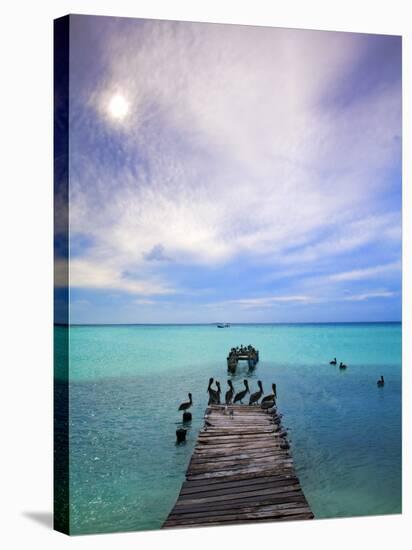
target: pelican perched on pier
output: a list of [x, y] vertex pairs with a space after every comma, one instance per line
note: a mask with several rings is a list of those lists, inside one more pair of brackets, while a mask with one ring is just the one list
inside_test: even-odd
[[383, 387], [384, 385], [384, 378], [382, 374], [380, 380], [377, 381], [377, 386], [379, 387]]
[[217, 391], [217, 404], [221, 405], [220, 404], [221, 402], [220, 398], [221, 394], [221, 389], [220, 382], [218, 381], [216, 381]]
[[258, 404], [258, 402], [262, 396], [263, 394], [263, 388], [262, 383], [260, 380], [257, 382], [259, 389], [260, 390], [252, 394], [251, 395], [249, 401], [249, 405]]
[[267, 401], [261, 403], [261, 408], [262, 410], [266, 410], [268, 411], [276, 406], [276, 402], [274, 398], [273, 400]]
[[264, 403], [269, 402], [276, 401], [277, 394], [276, 389], [276, 384], [274, 383], [272, 383], [272, 394], [270, 394], [264, 397], [261, 402], [262, 408], [266, 408], [262, 406]]
[[215, 379], [211, 378], [209, 380], [209, 384], [207, 389], [207, 393], [209, 393], [209, 398], [208, 405], [221, 403], [220, 402], [220, 395], [217, 390], [212, 389], [212, 385]]
[[239, 392], [235, 395], [234, 402], [235, 404], [238, 400], [242, 405], [242, 401], [245, 397], [247, 393], [250, 393], [248, 382], [245, 378], [244, 382], [245, 388], [246, 389], [240, 392]]
[[178, 409], [180, 411], [185, 411], [189, 409], [192, 405], [192, 394], [190, 393], [188, 393], [189, 400], [190, 401], [181, 403], [181, 404]]
[[234, 395], [234, 389], [233, 384], [231, 380], [229, 380], [227, 381], [229, 388], [230, 389], [226, 392], [225, 397], [225, 401], [226, 405], [230, 405], [232, 403]]

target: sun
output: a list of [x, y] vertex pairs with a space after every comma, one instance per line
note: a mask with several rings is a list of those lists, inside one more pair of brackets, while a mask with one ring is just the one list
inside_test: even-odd
[[113, 119], [120, 120], [124, 119], [127, 115], [129, 111], [129, 103], [126, 99], [122, 94], [116, 94], [111, 97], [108, 106], [108, 110], [109, 114]]

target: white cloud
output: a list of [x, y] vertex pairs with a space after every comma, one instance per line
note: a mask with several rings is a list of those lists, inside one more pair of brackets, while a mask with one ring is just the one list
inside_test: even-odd
[[287, 303], [299, 303], [304, 304], [312, 302], [314, 300], [310, 296], [300, 295], [281, 295], [277, 296], [269, 296], [253, 298], [241, 298], [211, 303], [207, 303], [207, 307], [223, 307], [238, 306], [242, 309], [252, 309], [256, 308], [259, 309], [271, 307], [276, 304]]
[[[113, 290], [120, 290], [131, 294], [146, 295], [156, 295], [173, 294], [175, 289], [155, 277], [146, 276], [145, 278], [138, 278], [125, 275], [116, 265], [111, 266], [104, 262], [100, 261], [93, 261], [81, 259], [72, 259], [70, 263], [69, 276], [70, 286], [74, 288], [87, 288]], [[56, 278], [56, 286], [60, 286], [64, 285], [64, 279]], [[58, 271], [63, 271], [64, 265], [62, 264]]]
[[327, 277], [330, 281], [349, 281], [365, 279], [369, 279], [385, 274], [396, 272], [401, 270], [401, 266], [400, 262], [396, 262], [388, 264], [380, 265], [367, 268], [360, 269], [339, 273], [334, 274]]
[[376, 291], [372, 291], [358, 294], [350, 295], [343, 297], [344, 301], [363, 301], [375, 298], [389, 298], [394, 296], [395, 294], [394, 292], [383, 290], [378, 290]]
[[[87, 33], [74, 42], [73, 63], [72, 92], [74, 99], [88, 103], [88, 116], [98, 116], [102, 123], [90, 141], [112, 143], [112, 148], [100, 154], [117, 156], [120, 147], [122, 161], [113, 173], [91, 162], [76, 139], [85, 131], [95, 131], [72, 109], [71, 233], [89, 236], [92, 244], [82, 258], [71, 265], [72, 284], [92, 288], [112, 288], [143, 295], [169, 293], [173, 286], [145, 271], [152, 250], [161, 250], [164, 257], [185, 265], [219, 265], [238, 257], [252, 256], [259, 261], [311, 262], [349, 252], [371, 242], [398, 242], [400, 218], [379, 207], [379, 195], [387, 188], [387, 174], [400, 150], [393, 137], [400, 132], [400, 93], [397, 84], [378, 88], [361, 100], [357, 99], [338, 110], [322, 101], [329, 89], [350, 72], [365, 50], [365, 38], [351, 34], [212, 25], [163, 23], [153, 22], [105, 36], [105, 72], [97, 85], [81, 76], [78, 67], [85, 67]], [[130, 113], [118, 128], [107, 117], [107, 99], [119, 91], [128, 98]], [[124, 274], [132, 267], [141, 269], [141, 280], [129, 280]]]
[[311, 301], [311, 298], [307, 296], [293, 295], [286, 295], [282, 296], [273, 296], [258, 298], [253, 298], [233, 300], [229, 301], [229, 303], [237, 304], [245, 308], [266, 307], [270, 307], [277, 303], [288, 303], [292, 302], [303, 303], [307, 303]]

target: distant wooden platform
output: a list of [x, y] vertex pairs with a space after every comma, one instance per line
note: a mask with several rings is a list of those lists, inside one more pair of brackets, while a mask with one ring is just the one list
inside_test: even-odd
[[249, 369], [254, 369], [259, 361], [259, 351], [251, 346], [247, 347], [242, 347], [242, 349], [236, 348], [232, 348], [229, 353], [227, 357], [227, 362], [228, 372], [235, 373], [239, 360], [247, 360]]
[[206, 410], [204, 427], [200, 432], [179, 496], [163, 527], [170, 528], [205, 526], [267, 521], [277, 521], [310, 519], [314, 517], [307, 502], [293, 467], [293, 461], [278, 415], [269, 414], [258, 406], [238, 405], [229, 406], [226, 411], [224, 406], [212, 405]]

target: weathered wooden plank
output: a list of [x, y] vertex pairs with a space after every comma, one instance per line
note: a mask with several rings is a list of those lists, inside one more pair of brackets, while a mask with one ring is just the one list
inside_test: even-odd
[[267, 427], [266, 423], [260, 426], [256, 426], [240, 427], [241, 428], [233, 427], [207, 427], [207, 429], [202, 430], [199, 435], [204, 436], [216, 437], [228, 435], [229, 434], [235, 436], [240, 435], [246, 435], [250, 434], [254, 435], [261, 434], [267, 435], [275, 432], [275, 427]]
[[211, 440], [206, 444], [200, 440], [195, 450], [196, 453], [206, 453], [214, 451], [221, 451], [225, 449], [248, 448], [263, 449], [268, 448], [279, 449], [283, 443], [281, 434], [279, 434], [277, 439], [272, 438], [266, 439], [264, 438], [248, 440], [250, 439], [241, 439], [225, 440], [219, 439]]
[[255, 459], [271, 458], [276, 457], [281, 455], [277, 453], [270, 449], [262, 452], [256, 452], [252, 451], [235, 454], [231, 454], [230, 456], [224, 455], [219, 454], [219, 455], [214, 454], [202, 455], [193, 455], [190, 464], [191, 466], [201, 464], [213, 464], [222, 462], [223, 463], [229, 463], [233, 461], [236, 461]]
[[[186, 475], [188, 480], [207, 480], [228, 478], [235, 479], [239, 480], [245, 477], [250, 477], [254, 475], [257, 477], [262, 475], [262, 468], [249, 468], [245, 469], [227, 472], [221, 471], [213, 473], [207, 473]], [[268, 475], [281, 472], [289, 472], [293, 471], [293, 467], [282, 467], [278, 466], [271, 469], [268, 468], [264, 471], [265, 475]]]
[[210, 456], [217, 455], [227, 456], [231, 454], [237, 454], [250, 451], [260, 452], [260, 451], [264, 452], [271, 449], [274, 453], [281, 450], [281, 441], [274, 441], [269, 443], [250, 443], [237, 444], [235, 443], [223, 445], [212, 445], [197, 447], [193, 454], [200, 457], [203, 456]]
[[292, 459], [277, 459], [273, 457], [268, 458], [254, 459], [247, 459], [230, 462], [219, 462], [196, 464], [191, 464], [190, 469], [193, 474], [211, 472], [226, 471], [229, 467], [231, 471], [242, 470], [249, 467], [260, 467], [261, 469], [272, 468], [278, 465], [280, 466], [285, 465], [285, 466], [292, 465]]
[[214, 514], [213, 513], [205, 517], [199, 518], [185, 518], [173, 519], [173, 516], [170, 520], [170, 524], [176, 524], [187, 525], [201, 523], [207, 523], [224, 520], [225, 522], [237, 520], [241, 520], [242, 522], [253, 519], [258, 519], [262, 518], [275, 520], [282, 517], [295, 516], [301, 514], [309, 515], [309, 510], [307, 506], [304, 506], [300, 508], [295, 507], [290, 509], [286, 508], [275, 508], [267, 507], [267, 509], [261, 510], [254, 508], [254, 507], [247, 511], [242, 511], [238, 514], [234, 513], [225, 515], [224, 517]]
[[219, 511], [223, 510], [228, 511], [237, 510], [246, 507], [252, 506], [256, 507], [274, 504], [293, 504], [308, 505], [302, 493], [291, 492], [278, 495], [270, 495], [262, 497], [246, 497], [242, 499], [231, 501], [229, 507], [226, 502], [220, 503], [206, 503], [195, 505], [188, 507], [175, 507], [172, 513], [175, 515], [207, 511], [212, 510]]
[[185, 481], [182, 485], [181, 494], [187, 492], [200, 491], [204, 488], [211, 489], [218, 489], [243, 487], [249, 485], [253, 485], [270, 483], [274, 483], [287, 480], [297, 480], [296, 475], [274, 475], [270, 476], [261, 476], [257, 478], [248, 478], [238, 481], [228, 480], [230, 481], [219, 481], [206, 483], [199, 481]]
[[162, 528], [168, 528], [172, 529], [176, 528], [195, 527], [210, 527], [215, 526], [234, 525], [238, 525], [246, 523], [262, 523], [290, 521], [295, 521], [308, 520], [313, 519], [314, 516], [312, 512], [308, 513], [302, 513], [283, 517], [275, 518], [257, 518], [250, 520], [241, 519], [235, 520], [224, 521], [221, 519], [217, 521], [213, 522], [203, 523], [183, 524], [175, 524], [172, 522], [165, 522]]
[[237, 514], [243, 511], [253, 510], [257, 511], [266, 509], [271, 506], [274, 509], [299, 509], [307, 507], [307, 503], [303, 496], [298, 497], [286, 494], [281, 497], [266, 497], [259, 501], [253, 501], [253, 499], [247, 499], [240, 501], [230, 503], [230, 507], [226, 504], [219, 504], [215, 506], [210, 504], [189, 508], [182, 509], [177, 507], [169, 517], [177, 519], [184, 519], [190, 517], [206, 517], [212, 515], [228, 515]]
[[194, 498], [182, 500], [179, 499], [175, 507], [186, 506], [190, 504], [200, 504], [210, 502], [215, 502], [237, 500], [245, 498], [255, 497], [285, 493], [290, 493], [294, 491], [301, 491], [300, 485], [285, 485], [287, 486], [264, 489], [260, 488], [256, 491], [243, 492], [221, 495], [214, 495], [207, 497]]
[[248, 496], [260, 495], [271, 495], [275, 496], [279, 493], [301, 490], [300, 481], [288, 480], [283, 481], [285, 482], [262, 485], [263, 484], [250, 485], [237, 488], [237, 490], [229, 489], [224, 489], [205, 491], [197, 493], [187, 494], [180, 495], [178, 500], [175, 506], [186, 505], [195, 501], [199, 502], [203, 499], [213, 498], [216, 503], [221, 496], [223, 500], [241, 498]]

